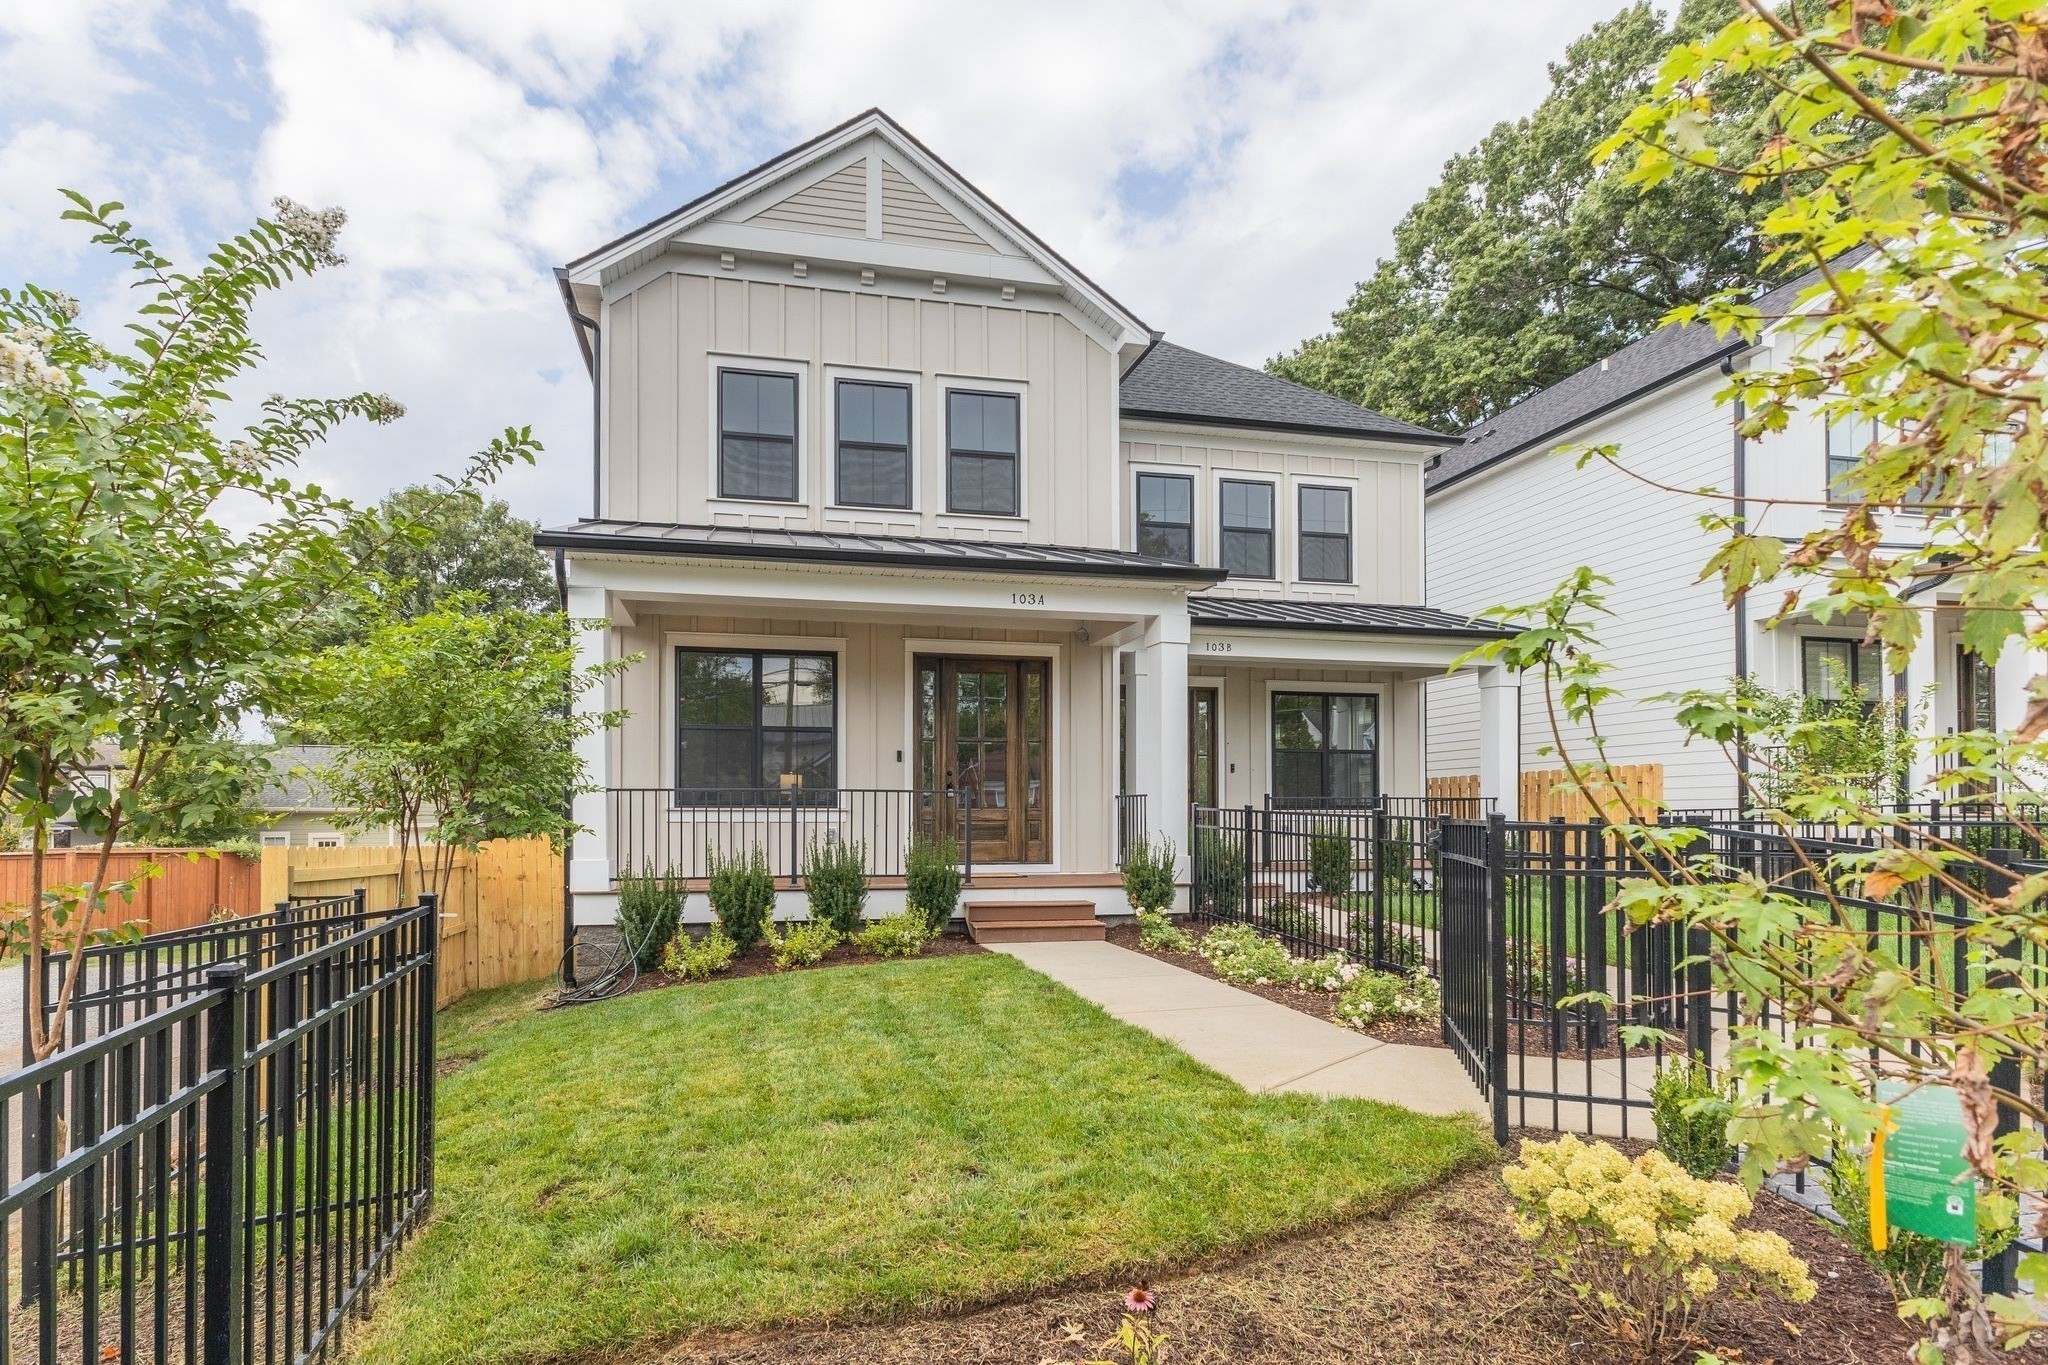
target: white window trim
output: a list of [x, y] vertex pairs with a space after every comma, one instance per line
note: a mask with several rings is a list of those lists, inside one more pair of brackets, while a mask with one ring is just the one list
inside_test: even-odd
[[[808, 363], [731, 353], [713, 353], [708, 356], [707, 385], [706, 496], [709, 506], [764, 511], [780, 516], [789, 516], [793, 509], [808, 509], [811, 502], [811, 469], [813, 453], [808, 440], [809, 429], [808, 412], [813, 396]], [[719, 372], [726, 368], [795, 375], [797, 382], [795, 449], [797, 465], [797, 497], [792, 501], [722, 496], [720, 489], [722, 454], [721, 408]]]
[[344, 836], [338, 833], [324, 832], [310, 834], [308, 842], [310, 847], [328, 849], [346, 847]]
[[1239, 584], [1271, 584], [1284, 587], [1289, 581], [1286, 559], [1291, 519], [1287, 508], [1288, 482], [1283, 473], [1235, 468], [1211, 468], [1209, 518], [1213, 555], [1209, 562], [1218, 567], [1223, 565], [1222, 542], [1223, 538], [1221, 485], [1225, 482], [1263, 483], [1272, 488], [1274, 503], [1273, 552], [1273, 575], [1255, 578], [1233, 574], [1221, 586], [1227, 587]]
[[[952, 527], [984, 527], [1000, 533], [1004, 528], [1015, 528], [1029, 521], [1030, 495], [1030, 404], [1028, 384], [1024, 382], [952, 374], [936, 376], [934, 381], [938, 399], [934, 419], [934, 459], [930, 462], [935, 476], [931, 505], [938, 520]], [[955, 391], [1014, 394], [1018, 399], [1017, 513], [1013, 515], [979, 512], [957, 512], [950, 509], [948, 490], [951, 449], [948, 417], [949, 395]]]
[[[1292, 549], [1287, 581], [1308, 590], [1357, 589], [1359, 584], [1360, 518], [1360, 480], [1354, 477], [1299, 474], [1290, 474], [1288, 481], [1289, 516], [1295, 526], [1289, 540]], [[1304, 488], [1327, 488], [1348, 491], [1350, 510], [1350, 553], [1349, 576], [1342, 580], [1307, 579], [1300, 576], [1301, 547], [1300, 492]]]
[[1141, 476], [1156, 475], [1187, 478], [1190, 482], [1192, 507], [1190, 531], [1192, 564], [1203, 564], [1203, 517], [1204, 501], [1201, 493], [1203, 469], [1198, 465], [1177, 465], [1152, 462], [1129, 461], [1126, 466], [1129, 472], [1129, 498], [1126, 548], [1133, 552], [1137, 550], [1139, 508], [1138, 481]]
[[[823, 466], [821, 474], [827, 491], [826, 506], [831, 511], [870, 516], [906, 516], [920, 513], [925, 504], [922, 495], [922, 472], [925, 461], [921, 455], [923, 376], [917, 371], [890, 370], [834, 365], [824, 367]], [[843, 503], [839, 498], [838, 480], [837, 385], [842, 380], [901, 386], [910, 389], [910, 411], [908, 441], [910, 506], [892, 507]]]
[[[840, 636], [763, 635], [707, 632], [665, 631], [657, 674], [662, 715], [661, 729], [663, 749], [657, 769], [663, 776], [662, 787], [671, 794], [679, 784], [676, 760], [679, 701], [676, 650], [682, 648], [742, 651], [764, 650], [835, 655], [834, 746], [839, 790], [847, 790], [847, 717], [846, 696], [847, 638]], [[667, 799], [662, 803], [672, 823], [701, 819], [697, 808], [677, 806]], [[780, 809], [773, 806], [711, 808], [718, 811]], [[814, 808], [846, 810], [844, 803], [838, 806]]]
[[1256, 723], [1264, 734], [1265, 772], [1259, 776], [1264, 786], [1263, 797], [1273, 797], [1278, 753], [1273, 730], [1273, 701], [1276, 693], [1371, 695], [1377, 697], [1377, 745], [1375, 751], [1374, 786], [1383, 795], [1387, 790], [1388, 738], [1392, 724], [1392, 688], [1384, 683], [1266, 679], [1264, 685], [1261, 711]]
[[290, 847], [293, 842], [289, 830], [280, 832], [264, 832], [260, 834], [260, 847]]

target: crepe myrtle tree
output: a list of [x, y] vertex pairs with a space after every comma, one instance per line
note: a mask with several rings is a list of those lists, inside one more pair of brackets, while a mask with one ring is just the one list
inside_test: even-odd
[[637, 654], [585, 666], [577, 663], [574, 631], [592, 625], [557, 612], [488, 611], [481, 595], [458, 595], [419, 617], [393, 617], [370, 627], [360, 641], [326, 650], [312, 663], [297, 726], [300, 734], [337, 747], [338, 756], [322, 773], [348, 820], [361, 828], [389, 824], [398, 830], [409, 890], [446, 896], [457, 854], [498, 838], [546, 837], [559, 849], [576, 829], [566, 813], [568, 795], [594, 790], [575, 752], [576, 741], [620, 724], [624, 711], [585, 712], [573, 699], [637, 662]]
[[[1668, 489], [1697, 500], [1719, 546], [1702, 570], [1732, 600], [1759, 590], [1781, 593], [1775, 613], [1862, 622], [1897, 672], [1929, 624], [1932, 580], [1951, 585], [1964, 642], [1985, 659], [2048, 645], [2043, 524], [2048, 512], [2048, 441], [2042, 417], [2048, 252], [2048, 7], [2002, 0], [1744, 2], [1742, 13], [1715, 34], [1672, 51], [1652, 95], [1602, 149], [1648, 186], [1683, 166], [1713, 170], [1778, 201], [1763, 221], [1775, 258], [1820, 270], [1795, 307], [1796, 349], [1734, 374], [1722, 397], [1739, 401], [1744, 436], [1766, 443], [1796, 413], [1858, 420], [1875, 435], [1847, 481], [1857, 501], [1806, 508], [1817, 527], [1790, 545], [1758, 529], [1759, 500], [1736, 504], [1718, 489]], [[1577, 784], [1630, 811], [1623, 835], [1641, 866], [1614, 902], [1634, 923], [1679, 923], [1707, 930], [1715, 985], [1739, 1006], [1726, 1061], [1738, 1095], [1729, 1135], [1746, 1146], [1744, 1177], [1868, 1142], [1882, 1121], [1878, 1078], [1954, 1088], [1966, 1118], [1968, 1159], [2008, 1228], [2026, 1196], [2048, 1195], [2039, 1135], [2048, 1114], [2018, 1065], [2048, 1048], [2048, 986], [2039, 949], [2048, 939], [2048, 875], [2014, 874], [1966, 842], [1916, 827], [1853, 783], [1812, 783], [1791, 794], [1751, 788], [1750, 803], [1789, 831], [1801, 820], [1858, 827], [1878, 836], [1869, 851], [1804, 858], [1809, 895], [1751, 870], [1720, 865], [1691, 832], [1658, 823], [1610, 782], [1599, 715], [1617, 697], [1596, 637], [1608, 582], [1582, 568], [1549, 599], [1513, 609], [1526, 628], [1480, 653], [1541, 675], [1555, 742]], [[1912, 740], [1939, 772], [1938, 785], [2040, 851], [2048, 680], [2037, 675], [2011, 728]], [[1983, 1295], [1954, 1248], [1942, 1293], [1906, 1305], [1930, 1324], [1919, 1360], [1984, 1361], [2042, 1327], [2043, 1256], [2023, 1257], [2019, 1279], [2037, 1295]], [[1684, 730], [1738, 754], [1783, 721], [1735, 686], [1672, 698]], [[1759, 80], [1775, 89], [1768, 136], [1730, 138], [1718, 91]], [[1721, 297], [1671, 314], [1753, 338], [1769, 320], [1739, 298]], [[1960, 922], [1919, 914], [1912, 935], [1871, 936], [1855, 898], [1924, 911], [1939, 896]], [[1882, 533], [1907, 508], [1929, 521], [1925, 547]], [[1581, 452], [1634, 475], [1628, 448]], [[1791, 1024], [1785, 1035], [1761, 1025], [1767, 1008]], [[2034, 1122], [2001, 1134], [2001, 1115]]]
[[[230, 428], [216, 416], [234, 384], [246, 385], [264, 358], [249, 325], [256, 300], [302, 276], [344, 263], [335, 243], [344, 215], [276, 200], [273, 215], [214, 248], [198, 268], [182, 269], [135, 232], [118, 202], [96, 204], [68, 190], [66, 214], [129, 271], [138, 305], [118, 345], [87, 333], [71, 296], [34, 284], [0, 289], [0, 798], [32, 855], [28, 901], [0, 908], [0, 945], [30, 959], [105, 937], [109, 896], [133, 893], [108, 881], [109, 858], [148, 789], [183, 744], [233, 730], [248, 714], [278, 710], [291, 694], [312, 622], [357, 577], [357, 561], [340, 539], [356, 509], [295, 472], [299, 461], [345, 421], [393, 422], [403, 409], [385, 395], [262, 399], [249, 422]], [[79, 981], [76, 953], [47, 1011], [39, 969], [27, 972], [29, 1051], [44, 1058], [62, 1046], [66, 1009]], [[46, 855], [60, 819], [98, 847], [91, 877], [79, 885], [52, 885]], [[471, 488], [539, 449], [527, 430], [507, 430], [445, 484]], [[111, 781], [93, 770], [109, 745], [125, 756]]]

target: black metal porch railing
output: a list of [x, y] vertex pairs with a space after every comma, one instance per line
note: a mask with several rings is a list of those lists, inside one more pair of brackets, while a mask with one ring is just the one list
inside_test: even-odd
[[870, 877], [900, 877], [906, 872], [908, 848], [914, 837], [951, 837], [958, 846], [962, 866], [971, 882], [974, 840], [962, 836], [972, 827], [976, 801], [971, 789], [937, 790], [853, 788], [676, 789], [665, 788], [609, 788], [606, 793], [613, 865], [619, 877], [649, 873], [695, 879], [709, 876], [713, 856], [726, 859], [760, 849], [773, 875], [792, 889], [800, 888], [810, 851], [818, 845], [859, 844]]
[[1123, 868], [1126, 856], [1133, 844], [1147, 836], [1147, 796], [1141, 793], [1121, 793], [1116, 796], [1116, 867]]

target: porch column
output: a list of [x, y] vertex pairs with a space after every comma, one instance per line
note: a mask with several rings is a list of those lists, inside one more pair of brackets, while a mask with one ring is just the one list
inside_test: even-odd
[[[1955, 731], [1958, 687], [1940, 687], [1940, 653], [1948, 637], [1943, 633], [1943, 612], [1927, 611], [1904, 674], [1893, 683], [1910, 733], [1920, 741]], [[1911, 745], [1907, 766], [1906, 789], [1908, 799], [1923, 800], [1938, 795], [1934, 785], [1936, 757], [1923, 741]]]
[[1479, 778], [1481, 798], [1492, 798], [1494, 810], [1514, 820], [1518, 815], [1520, 697], [1518, 683], [1506, 667], [1492, 664], [1479, 670]]
[[2011, 638], [1994, 665], [1994, 719], [1998, 730], [2009, 735], [2020, 726], [2030, 702], [2028, 684], [2044, 669], [2044, 655], [2027, 648], [2023, 638]]
[[[572, 894], [609, 894], [612, 890], [610, 797], [602, 788], [614, 784], [609, 762], [610, 731], [600, 728], [576, 740], [575, 753], [584, 778], [601, 789], [595, 792], [579, 793], [573, 799], [572, 816], [580, 828], [573, 838], [569, 875]], [[599, 587], [571, 587], [567, 594], [567, 614], [579, 624], [575, 634], [577, 667], [586, 668], [605, 661], [610, 630], [607, 592]], [[607, 710], [606, 686], [601, 684], [579, 694], [573, 703], [578, 714], [594, 714]]]
[[1132, 754], [1132, 791], [1145, 797], [1147, 835], [1153, 840], [1172, 839], [1185, 867], [1187, 831], [1182, 813], [1187, 801], [1187, 655], [1190, 633], [1188, 613], [1183, 605], [1147, 619], [1142, 643], [1134, 651], [1129, 730]]

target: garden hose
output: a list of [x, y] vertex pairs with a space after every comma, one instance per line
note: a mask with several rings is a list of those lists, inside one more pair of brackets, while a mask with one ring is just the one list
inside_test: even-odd
[[[636, 986], [639, 974], [638, 958], [653, 936], [657, 925], [651, 921], [644, 929], [641, 942], [629, 948], [622, 935], [618, 940], [614, 957], [595, 977], [586, 983], [556, 991], [544, 999], [539, 1008], [552, 1009], [590, 1003], [628, 993]], [[573, 941], [565, 950], [558, 964], [557, 975], [563, 975], [576, 948]]]

